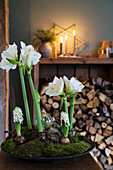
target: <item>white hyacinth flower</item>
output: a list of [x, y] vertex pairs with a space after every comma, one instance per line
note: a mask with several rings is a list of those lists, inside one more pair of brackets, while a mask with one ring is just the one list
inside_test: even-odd
[[24, 119], [23, 120], [23, 115], [22, 111], [19, 107], [15, 107], [14, 111], [13, 112], [13, 119], [15, 123], [19, 123], [22, 124], [22, 123]]
[[[2, 55], [1, 53], [2, 59], [0, 63], [0, 68], [1, 68], [7, 71], [7, 72], [11, 69], [15, 69], [17, 66], [17, 62], [15, 65], [16, 60], [18, 60], [17, 49], [17, 45], [14, 43], [13, 45], [9, 45], [9, 48], [5, 51], [3, 51]], [[8, 59], [12, 61], [13, 62], [8, 61]]]
[[66, 76], [64, 76], [64, 80], [66, 85], [66, 93], [70, 95], [74, 94], [78, 92], [81, 92], [84, 87], [84, 86], [81, 82], [77, 80], [73, 77], [69, 80]]
[[39, 59], [41, 58], [41, 54], [35, 51], [32, 45], [27, 45], [27, 47], [25, 43], [21, 41], [20, 43], [21, 45], [21, 49], [22, 47], [20, 57], [20, 61], [22, 61], [22, 63], [26, 68], [26, 65], [29, 69], [31, 65], [32, 62], [34, 66], [35, 65], [40, 61]]
[[56, 96], [61, 95], [63, 94], [64, 84], [64, 82], [62, 78], [58, 79], [55, 75], [54, 81], [53, 79], [53, 82], [49, 83], [49, 86], [45, 88], [46, 92], [46, 95], [52, 96]]
[[62, 111], [61, 114], [61, 122], [64, 121], [66, 127], [70, 126], [68, 114], [67, 113]]

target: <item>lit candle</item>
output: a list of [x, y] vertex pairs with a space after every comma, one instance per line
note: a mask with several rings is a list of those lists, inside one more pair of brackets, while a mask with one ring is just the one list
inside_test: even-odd
[[67, 57], [67, 37], [68, 37], [66, 33], [65, 38], [65, 43], [66, 41], [65, 51]]
[[61, 35], [60, 40], [60, 55], [63, 56], [63, 37]]
[[75, 45], [76, 47], [75, 38], [75, 30], [73, 30], [74, 42], [74, 54], [72, 55], [76, 56], [76, 52]]

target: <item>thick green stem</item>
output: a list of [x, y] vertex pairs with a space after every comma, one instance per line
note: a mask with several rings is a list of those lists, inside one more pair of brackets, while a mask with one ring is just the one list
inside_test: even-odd
[[[75, 96], [71, 97], [70, 98], [70, 129], [73, 129], [73, 116], [74, 110], [75, 100]], [[69, 134], [72, 134], [72, 132], [69, 132]]]
[[61, 111], [63, 104], [63, 98], [62, 98], [60, 103], [60, 107], [59, 110]]
[[[64, 137], [68, 137], [69, 130], [69, 126], [67, 126], [66, 128], [65, 123], [63, 123], [63, 127]], [[67, 102], [67, 98], [64, 98], [64, 103], [65, 111], [68, 115], [68, 109]]]
[[67, 98], [65, 96], [64, 101], [65, 112], [68, 114], [68, 109], [67, 102]]
[[26, 114], [27, 124], [29, 129], [32, 129], [32, 125], [30, 115], [30, 110], [29, 109], [27, 97], [25, 85], [23, 73], [22, 66], [19, 66], [20, 77], [21, 81], [22, 91], [23, 95], [24, 103]]
[[38, 130], [39, 132], [43, 132], [43, 129], [41, 119], [42, 121], [41, 117], [40, 106], [37, 102], [37, 100], [34, 87], [31, 75], [28, 71], [28, 78], [31, 90], [32, 95], [35, 108], [35, 111], [38, 125]]
[[16, 128], [17, 136], [21, 136], [21, 124], [18, 122], [16, 122]]

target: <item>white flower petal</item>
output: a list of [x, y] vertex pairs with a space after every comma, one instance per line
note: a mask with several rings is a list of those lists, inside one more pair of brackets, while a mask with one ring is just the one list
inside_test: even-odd
[[23, 115], [22, 111], [19, 107], [15, 107], [15, 109], [13, 111], [13, 118], [14, 122], [19, 122], [21, 124], [22, 123], [24, 119], [23, 120]]
[[81, 92], [84, 87], [84, 86], [81, 82], [77, 80], [73, 77], [69, 80], [66, 76], [64, 76], [64, 80], [66, 85], [66, 93], [70, 95], [73, 94], [78, 93], [76, 92]]
[[2, 59], [0, 63], [0, 68], [7, 71], [5, 72], [7, 72], [11, 69], [16, 69], [16, 66], [18, 65], [14, 65], [10, 63], [5, 59]]
[[68, 114], [67, 113], [62, 111], [61, 114], [61, 122], [64, 121], [66, 127], [69, 126], [70, 126]]
[[[36, 65], [38, 63], [41, 56], [41, 54], [35, 51], [33, 46], [31, 45], [26, 46], [25, 43], [21, 42], [21, 45], [22, 49], [21, 50], [20, 61], [22, 61], [22, 63], [26, 66], [30, 67], [31, 63], [30, 62], [33, 62], [33, 65]], [[28, 60], [29, 58], [29, 61]]]
[[25, 48], [26, 46], [26, 45], [22, 40], [20, 43], [22, 48]]
[[54, 81], [53, 79], [53, 82], [49, 83], [49, 86], [45, 88], [46, 90], [46, 94], [50, 96], [55, 96], [62, 95], [64, 87], [64, 83], [61, 77], [59, 80], [55, 75]]

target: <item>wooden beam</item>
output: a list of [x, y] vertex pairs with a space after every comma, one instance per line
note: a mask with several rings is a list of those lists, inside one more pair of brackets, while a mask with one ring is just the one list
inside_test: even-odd
[[[8, 0], [5, 0], [5, 38], [6, 48], [8, 48], [9, 40], [9, 13]], [[6, 131], [10, 130], [9, 129], [9, 75], [7, 71], [6, 73]]]

